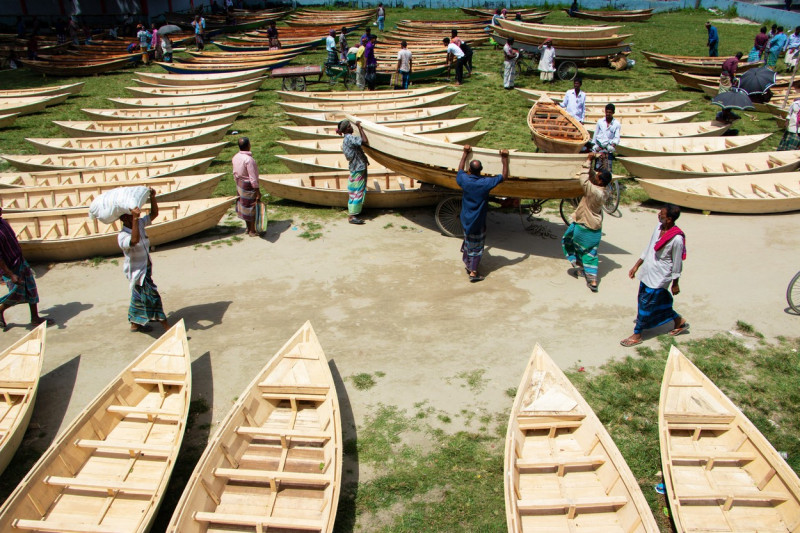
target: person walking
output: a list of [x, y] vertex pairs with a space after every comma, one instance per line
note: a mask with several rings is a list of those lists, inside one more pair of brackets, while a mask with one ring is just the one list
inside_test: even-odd
[[338, 56], [336, 40], [336, 33], [334, 29], [330, 29], [327, 37], [326, 38], [326, 46], [327, 58], [326, 62], [329, 64], [339, 64]]
[[232, 158], [233, 174], [239, 196], [236, 203], [236, 212], [239, 218], [245, 221], [247, 232], [250, 237], [259, 236], [255, 229], [256, 212], [261, 196], [258, 167], [256, 162], [252, 155], [250, 142], [247, 137], [241, 137], [238, 142], [239, 152]]
[[140, 49], [142, 53], [146, 53], [150, 47], [150, 43], [152, 35], [141, 23], [137, 27], [137, 37], [139, 41]]
[[576, 77], [573, 83], [573, 89], [567, 90], [564, 97], [559, 105], [580, 122], [583, 123], [585, 119], [586, 109], [586, 93], [581, 90], [582, 84], [582, 78]]
[[442, 41], [447, 51], [447, 62], [448, 68], [455, 63], [455, 73], [456, 85], [461, 85], [463, 81], [463, 66], [465, 55], [461, 48], [452, 42], [449, 38], [445, 37]]
[[519, 52], [512, 47], [515, 41], [513, 37], [508, 37], [507, 41], [503, 48], [504, 60], [504, 66], [503, 83], [504, 89], [509, 90], [513, 89], [516, 76], [516, 63], [519, 57]]
[[413, 61], [412, 52], [407, 47], [407, 41], [403, 40], [400, 45], [401, 49], [398, 51], [397, 62], [397, 72], [399, 73], [401, 80], [401, 88], [404, 90], [409, 88], [410, 78], [413, 66]]
[[204, 37], [206, 24], [205, 20], [202, 16], [198, 14], [192, 23], [193, 29], [194, 27], [196, 47], [198, 51], [202, 51], [204, 48]]
[[130, 283], [131, 297], [128, 312], [128, 321], [132, 332], [141, 331], [145, 332], [150, 331], [149, 322], [156, 321], [161, 323], [165, 331], [169, 328], [160, 294], [152, 278], [152, 264], [150, 256], [150, 242], [145, 229], [158, 215], [158, 206], [155, 189], [150, 188], [150, 213], [142, 217], [140, 208], [133, 208], [130, 214], [124, 214], [119, 218], [123, 225], [118, 235], [118, 243], [124, 255], [123, 271]]
[[373, 91], [376, 89], [377, 81], [377, 74], [378, 62], [374, 52], [377, 41], [377, 35], [371, 35], [369, 40], [365, 46], [365, 83], [368, 90]]
[[545, 81], [552, 82], [556, 70], [555, 63], [556, 52], [553, 46], [551, 38], [547, 38], [539, 47], [541, 55], [538, 67], [539, 72], [540, 70], [540, 80]]
[[689, 331], [689, 323], [673, 310], [673, 297], [680, 293], [679, 281], [682, 271], [682, 264], [686, 258], [685, 233], [675, 224], [680, 215], [680, 208], [672, 204], [667, 204], [658, 213], [659, 224], [655, 228], [648, 245], [629, 273], [630, 279], [634, 279], [641, 266], [638, 300], [638, 312], [633, 334], [620, 342], [622, 346], [631, 347], [642, 343], [642, 332], [646, 329], [650, 329], [673, 321], [674, 328], [668, 332], [673, 337]]
[[500, 150], [502, 165], [502, 174], [492, 177], [480, 176], [483, 169], [480, 160], [472, 160], [469, 164], [469, 174], [465, 171], [467, 160], [471, 152], [471, 145], [464, 145], [456, 177], [456, 181], [462, 190], [462, 205], [460, 218], [464, 234], [464, 240], [461, 247], [462, 259], [470, 282], [479, 282], [486, 278], [478, 273], [478, 269], [483, 254], [486, 234], [486, 219], [488, 207], [488, 198], [491, 190], [508, 177], [508, 150]]
[[579, 180], [584, 193], [576, 210], [573, 215], [573, 220], [562, 238], [562, 251], [573, 267], [567, 272], [574, 277], [584, 276], [588, 288], [593, 292], [598, 292], [598, 248], [602, 235], [602, 225], [603, 217], [602, 212], [606, 187], [611, 183], [612, 175], [608, 170], [595, 171], [593, 161], [599, 154], [590, 153], [579, 177]]
[[368, 145], [368, 140], [359, 120], [355, 123], [359, 131], [359, 136], [353, 135], [354, 130], [349, 120], [342, 120], [337, 127], [336, 133], [343, 137], [342, 151], [348, 161], [350, 176], [348, 180], [348, 220], [349, 224], [361, 225], [365, 223], [359, 216], [362, 210], [366, 191], [368, 161], [361, 145]]
[[380, 32], [384, 31], [385, 18], [386, 12], [385, 14], [385, 9], [382, 3], [383, 2], [379, 2], [377, 6], [377, 12], [376, 10], [377, 20], [377, 25]]
[[708, 35], [707, 46], [709, 50], [709, 57], [718, 57], [719, 36], [717, 28], [708, 21], [705, 25]]
[[787, 45], [788, 39], [784, 32], [784, 28], [780, 25], [777, 29], [777, 34], [771, 38], [768, 44], [768, 52], [766, 66], [771, 69], [776, 70], [777, 61], [780, 54]]
[[[595, 152], [605, 153], [604, 169], [610, 172], [612, 171], [614, 157], [616, 152], [616, 146], [620, 143], [621, 129], [621, 124], [618, 120], [614, 118], [615, 108], [614, 104], [610, 103], [605, 106], [605, 117], [598, 120], [593, 134], [592, 143], [593, 145], [592, 150]], [[603, 162], [603, 157], [600, 161]]]

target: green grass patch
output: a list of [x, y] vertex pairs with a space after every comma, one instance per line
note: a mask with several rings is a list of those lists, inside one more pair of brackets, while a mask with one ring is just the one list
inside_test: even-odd
[[372, 375], [367, 373], [361, 373], [351, 376], [351, 380], [356, 389], [361, 391], [368, 390], [375, 386], [376, 382]]
[[299, 225], [305, 230], [297, 236], [301, 238], [311, 241], [321, 238], [323, 234], [320, 230], [322, 229], [322, 225], [316, 222], [312, 221], [304, 222]]

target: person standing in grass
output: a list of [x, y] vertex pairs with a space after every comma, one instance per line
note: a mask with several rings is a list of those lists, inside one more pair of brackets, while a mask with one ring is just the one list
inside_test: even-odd
[[192, 25], [194, 27], [196, 47], [198, 51], [202, 51], [204, 48], [204, 36], [206, 23], [204, 18], [200, 14], [196, 15]]
[[503, 81], [504, 89], [509, 90], [513, 89], [516, 75], [516, 63], [519, 57], [519, 52], [513, 49], [514, 39], [513, 37], [508, 37], [507, 41], [503, 48], [504, 60], [504, 70]]
[[377, 24], [379, 31], [384, 31], [385, 15], [386, 15], [384, 5], [380, 1], [377, 6], [377, 12], [376, 10], [377, 20]]
[[368, 145], [368, 140], [359, 120], [355, 123], [359, 131], [359, 136], [353, 135], [354, 130], [349, 120], [342, 120], [337, 127], [336, 133], [343, 137], [342, 151], [348, 161], [350, 176], [348, 180], [348, 223], [357, 225], [361, 225], [365, 223], [359, 216], [363, 208], [366, 190], [368, 161], [361, 145]]
[[373, 91], [376, 89], [377, 81], [377, 74], [378, 62], [375, 53], [375, 48], [377, 40], [377, 35], [371, 35], [369, 40], [366, 44], [364, 54], [366, 59], [365, 64], [366, 71], [365, 78], [365, 82], [368, 90]]
[[794, 32], [788, 36], [788, 40], [786, 46], [785, 58], [784, 59], [787, 69], [795, 68], [798, 58], [798, 50], [800, 50], [800, 26], [797, 26]]
[[800, 149], [800, 136], [798, 131], [800, 128], [800, 98], [793, 101], [788, 110], [787, 117], [787, 125], [782, 138], [778, 146], [777, 150], [782, 151]]
[[458, 168], [456, 180], [462, 191], [462, 205], [460, 218], [464, 234], [464, 240], [461, 247], [462, 259], [470, 282], [479, 282], [486, 278], [478, 273], [478, 269], [483, 254], [486, 234], [486, 219], [488, 207], [488, 198], [491, 190], [508, 177], [508, 161], [509, 151], [504, 149], [500, 151], [502, 163], [502, 174], [492, 177], [480, 176], [483, 169], [480, 160], [472, 160], [469, 164], [469, 174], [465, 170], [467, 159], [472, 150], [469, 144], [463, 146], [463, 153]]
[[633, 334], [620, 342], [622, 346], [631, 347], [642, 343], [642, 331], [649, 329], [674, 321], [674, 328], [668, 332], [673, 337], [689, 331], [689, 323], [673, 310], [673, 297], [680, 293], [679, 281], [682, 271], [682, 264], [686, 258], [685, 233], [675, 224], [680, 215], [680, 208], [672, 204], [668, 204], [658, 212], [658, 224], [655, 228], [648, 245], [629, 273], [630, 279], [634, 279], [641, 266], [638, 300], [638, 312]]
[[736, 70], [737, 72], [739, 62], [743, 56], [743, 52], [737, 52], [736, 55], [725, 60], [722, 65], [721, 70], [718, 93], [728, 92], [734, 86], [736, 86]]
[[365, 49], [366, 41], [363, 36], [359, 46], [351, 48], [348, 55], [353, 54], [355, 59], [356, 69], [356, 84], [360, 91], [365, 89], [365, 78], [366, 64]]
[[404, 39], [400, 44], [401, 48], [398, 52], [397, 70], [401, 78], [401, 87], [403, 90], [408, 89], [410, 81], [410, 77], [413, 66], [413, 61], [412, 52], [407, 49], [407, 43]]
[[707, 30], [708, 36], [707, 46], [709, 50], [709, 57], [718, 57], [719, 36], [717, 28], [708, 21], [705, 25]]
[[331, 29], [326, 39], [326, 43], [327, 61], [325, 61], [329, 64], [339, 64], [336, 40], [335, 36], [336, 34], [335, 30]]
[[236, 203], [236, 212], [239, 218], [245, 221], [248, 235], [254, 237], [258, 236], [255, 227], [256, 212], [261, 197], [258, 167], [251, 151], [250, 140], [246, 137], [241, 137], [238, 142], [240, 151], [232, 158], [233, 174], [239, 196]]
[[777, 34], [771, 38], [768, 46], [767, 67], [775, 70], [780, 53], [783, 51], [787, 44], [788, 39], [784, 32], [783, 26], [779, 26], [777, 29]]
[[463, 68], [465, 55], [461, 48], [452, 42], [449, 38], [445, 37], [442, 41], [447, 51], [447, 64], [448, 66], [455, 64], [455, 75], [456, 85], [461, 85], [463, 81]]
[[552, 82], [556, 70], [555, 67], [555, 62], [556, 52], [552, 43], [552, 39], [548, 38], [539, 47], [541, 55], [538, 67], [539, 72], [540, 70], [540, 80], [545, 81]]
[[347, 31], [346, 27], [342, 26], [338, 39], [338, 43], [339, 51], [341, 58], [341, 62], [347, 62], [347, 56], [349, 48], [346, 35]]
[[581, 90], [582, 84], [582, 78], [578, 77], [573, 82], [573, 89], [566, 91], [565, 95], [560, 105], [563, 108], [571, 115], [580, 122], [583, 123], [585, 119], [586, 107], [585, 109], [586, 97], [586, 93]]
[[758, 54], [756, 59], [748, 58], [749, 61], [758, 61], [762, 57], [766, 50], [767, 45], [770, 37], [767, 33], [767, 26], [762, 26], [759, 33], [756, 36], [754, 40], [754, 50], [757, 50]]

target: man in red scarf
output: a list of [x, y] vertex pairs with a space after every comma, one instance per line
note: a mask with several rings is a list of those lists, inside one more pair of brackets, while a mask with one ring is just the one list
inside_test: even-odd
[[668, 203], [658, 213], [659, 225], [655, 228], [648, 245], [629, 273], [629, 278], [634, 279], [641, 266], [638, 300], [638, 311], [634, 333], [620, 342], [622, 346], [631, 347], [642, 343], [642, 331], [673, 321], [675, 326], [668, 334], [675, 336], [687, 332], [689, 328], [688, 322], [673, 310], [673, 296], [680, 293], [679, 280], [682, 269], [682, 262], [686, 259], [685, 236], [683, 231], [674, 224], [680, 215], [680, 207]]

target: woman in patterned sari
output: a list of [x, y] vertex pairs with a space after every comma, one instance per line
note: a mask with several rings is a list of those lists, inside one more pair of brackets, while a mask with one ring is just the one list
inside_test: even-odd
[[364, 224], [364, 220], [358, 217], [362, 210], [366, 191], [368, 161], [361, 145], [368, 145], [368, 141], [360, 121], [356, 122], [360, 136], [353, 135], [354, 130], [349, 120], [343, 120], [338, 124], [336, 133], [343, 137], [342, 150], [349, 163], [350, 178], [348, 180], [348, 223], [359, 225]]

